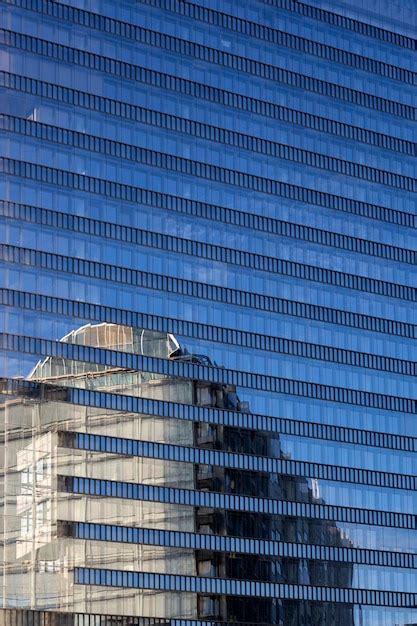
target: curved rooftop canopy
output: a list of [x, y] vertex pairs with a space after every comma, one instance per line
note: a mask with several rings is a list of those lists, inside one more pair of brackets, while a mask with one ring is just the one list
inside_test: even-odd
[[[184, 352], [175, 336], [169, 333], [154, 331], [108, 323], [88, 324], [70, 332], [61, 339], [62, 342], [95, 347], [161, 358], [172, 358], [181, 356]], [[29, 379], [43, 380], [53, 378], [80, 377], [90, 374], [104, 373], [115, 369], [108, 366], [94, 363], [88, 363], [55, 357], [47, 357], [36, 365], [29, 375]]]

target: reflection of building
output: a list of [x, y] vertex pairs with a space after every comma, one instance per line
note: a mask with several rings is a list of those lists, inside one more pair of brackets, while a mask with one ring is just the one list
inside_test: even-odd
[[[225, 466], [225, 462], [193, 462], [191, 450], [237, 453], [242, 457], [281, 457], [279, 437], [231, 427], [80, 406], [71, 405], [68, 387], [236, 410], [241, 407], [234, 388], [53, 357], [49, 357], [35, 367], [29, 379], [41, 393], [9, 400], [3, 406], [4, 432], [5, 535], [3, 592], [3, 606], [115, 615], [139, 615], [158, 618], [193, 618], [285, 624], [309, 623], [322, 624], [330, 618], [345, 626], [353, 623], [349, 606], [320, 607], [307, 604], [301, 609], [295, 604], [270, 598], [248, 597], [228, 593], [181, 593], [81, 584], [75, 573], [86, 568], [121, 571], [176, 574], [193, 577], [350, 587], [353, 566], [339, 563], [328, 564], [282, 556], [264, 556], [238, 547], [233, 552], [213, 545], [192, 545], [192, 536], [228, 537], [323, 545], [346, 545], [334, 523], [285, 518], [241, 510], [229, 510], [216, 506], [190, 506], [189, 502], [168, 503], [135, 499], [109, 494], [85, 495], [73, 493], [73, 477], [201, 491], [299, 501], [320, 501], [318, 481]], [[106, 324], [84, 327], [65, 336], [64, 342], [209, 365], [206, 358], [187, 354], [172, 335]], [[180, 543], [173, 541], [175, 530], [188, 537]], [[149, 535], [134, 539], [133, 533], [142, 527]], [[117, 533], [123, 528], [127, 534], [121, 543]], [[165, 531], [155, 540], [156, 531]]]

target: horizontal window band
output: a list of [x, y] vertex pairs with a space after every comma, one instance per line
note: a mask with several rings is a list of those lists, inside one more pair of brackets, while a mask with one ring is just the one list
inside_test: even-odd
[[[194, 136], [214, 142], [291, 162], [299, 163], [328, 172], [332, 172], [411, 192], [417, 192], [417, 179], [344, 160], [260, 138], [172, 116], [143, 108], [143, 123], [177, 132], [189, 136]], [[272, 184], [280, 182], [250, 174], [184, 158], [151, 150], [89, 134], [2, 113], [0, 117], [0, 130], [6, 131], [80, 149], [130, 161], [161, 167], [153, 158], [145, 159], [145, 154], [162, 155], [177, 162], [192, 163], [202, 171], [196, 175], [203, 178], [215, 176], [218, 170], [219, 182], [231, 185], [235, 175], [237, 187], [250, 185], [254, 190], [265, 189], [264, 193], [273, 193], [274, 189], [268, 190]], [[249, 178], [239, 183], [241, 175]], [[171, 169], [168, 162], [163, 169]], [[259, 181], [268, 181], [263, 184]]]
[[46, 210], [0, 201], [0, 215], [24, 220], [33, 223], [100, 237], [123, 241], [141, 246], [204, 259], [273, 274], [278, 274], [344, 288], [361, 290], [389, 297], [400, 297], [414, 301], [417, 300], [417, 289], [399, 284], [328, 269], [293, 261], [213, 244], [137, 228], [128, 227], [83, 217]]
[[[69, 624], [75, 624], [78, 626], [92, 626], [103, 622], [109, 626], [120, 626], [121, 619], [121, 615], [116, 615], [89, 613], [44, 610], [40, 609], [14, 609], [0, 609], [0, 618], [4, 626], [33, 626], [35, 623], [38, 626], [49, 626], [51, 622], [57, 626], [66, 626]], [[163, 618], [132, 615], [122, 617], [124, 626], [260, 626], [254, 622], [239, 622], [235, 621], [227, 622], [223, 621], [186, 618]], [[274, 624], [262, 622], [262, 626], [275, 626]]]
[[90, 478], [58, 475], [58, 491], [78, 495], [110, 497], [133, 500], [171, 504], [182, 506], [202, 507], [277, 516], [285, 516], [345, 522], [377, 526], [383, 526], [416, 530], [417, 526], [417, 515], [375, 510], [362, 509], [325, 504], [296, 502], [251, 496], [244, 496], [208, 491], [199, 491], [187, 489], [132, 483]]
[[266, 4], [272, 5], [280, 9], [286, 10], [308, 18], [314, 19], [365, 36], [395, 45], [413, 50], [417, 50], [417, 41], [406, 35], [392, 31], [364, 22], [319, 8], [302, 2], [297, 0], [261, 0]]
[[[412, 156], [417, 156], [417, 144], [413, 142], [344, 123], [276, 104], [265, 102], [252, 98], [241, 96], [245, 100], [260, 104], [253, 112], [264, 117], [273, 118], [282, 122], [343, 138]], [[149, 109], [125, 102], [43, 81], [16, 74], [0, 71], [0, 86], [13, 90], [72, 105], [123, 119], [145, 123], [147, 118]], [[167, 116], [163, 119], [169, 120], [172, 126], [180, 123], [174, 121], [181, 118], [167, 114], [158, 113]], [[238, 103], [230, 102], [221, 102], [224, 106], [239, 109]], [[203, 100], [210, 101], [209, 93]], [[154, 126], [158, 123], [158, 119], [153, 119]]]
[[[356, 327], [366, 330], [371, 330], [381, 324], [382, 329], [386, 322], [388, 328], [397, 322], [351, 312], [269, 296], [203, 283], [116, 266], [48, 253], [36, 250], [0, 244], [0, 261], [23, 266], [36, 267], [50, 271], [55, 271], [103, 280], [166, 292], [228, 304], [240, 307], [317, 320], [322, 322], [355, 327], [355, 321], [359, 322]], [[398, 322], [406, 328], [406, 323]]]
[[206, 341], [287, 355], [357, 367], [413, 376], [417, 376], [417, 366], [415, 362], [380, 355], [349, 350], [321, 344], [317, 344], [288, 339], [284, 337], [271, 336], [195, 322], [190, 322], [169, 318], [86, 303], [21, 292], [0, 288], [0, 305], [31, 310], [50, 314], [69, 315], [92, 321], [110, 322], [150, 330], [166, 332]]
[[343, 387], [339, 387], [273, 376], [252, 373], [170, 359], [165, 359], [57, 341], [20, 335], [0, 333], [0, 350], [46, 357], [54, 357], [87, 363], [105, 365], [112, 369], [122, 369], [154, 373], [165, 377], [195, 380], [223, 385], [234, 385], [239, 388], [244, 388], [326, 402], [345, 404], [402, 413], [417, 414], [417, 399], [395, 396]]
[[[200, 44], [139, 26], [134, 26], [135, 41], [144, 45], [178, 54], [182, 58], [194, 59], [211, 65], [215, 65], [270, 82], [284, 85], [350, 104], [413, 121], [417, 120], [417, 107], [405, 104], [321, 79], [311, 77], [297, 72]], [[105, 71], [130, 80], [137, 80], [136, 75], [142, 68], [138, 65], [57, 43], [6, 29], [0, 29], [0, 43], [42, 56], [51, 56], [64, 62], [76, 63], [94, 70]], [[95, 24], [90, 22], [86, 27], [101, 30], [100, 15], [96, 13], [97, 19]]]
[[[254, 77], [306, 91], [342, 102], [347, 102], [351, 104], [412, 121], [417, 120], [417, 108], [412, 106], [339, 85], [270, 65], [213, 48], [146, 29], [138, 26], [140, 37], [135, 40], [145, 45], [164, 50], [192, 59], [197, 59], [206, 63], [237, 71]], [[151, 71], [137, 65], [116, 59], [74, 48], [3, 28], [0, 32], [0, 44], [49, 58], [56, 59], [65, 63], [74, 63], [83, 67], [138, 82], [139, 75]], [[158, 72], [160, 85], [164, 87], [164, 75]], [[184, 80], [175, 76], [174, 80]]]
[[[288, 145], [187, 119], [136, 106], [136, 112], [141, 123], [209, 141], [288, 161], [302, 164], [328, 172], [332, 172], [411, 192], [417, 192], [417, 179], [357, 163], [333, 157]], [[127, 144], [97, 136], [1, 113], [0, 121], [1, 129], [50, 141], [123, 159], [140, 162], [140, 147]], [[256, 180], [260, 177], [248, 174]], [[235, 170], [224, 170], [231, 172]]]
[[[255, 310], [280, 313], [281, 308], [285, 314], [286, 306], [283, 299], [276, 297], [204, 283], [131, 269], [127, 267], [117, 266], [60, 255], [27, 248], [22, 248], [5, 244], [0, 244], [0, 261], [21, 266], [36, 267], [49, 271], [54, 271], [126, 285], [131, 285], [141, 288], [173, 293], [189, 297], [213, 301]], [[306, 305], [314, 310], [315, 305]], [[326, 313], [321, 321], [326, 321]], [[300, 312], [304, 305], [300, 303]], [[317, 312], [321, 310], [318, 306]]]
[[17, 396], [23, 398], [33, 398], [53, 402], [62, 402], [78, 406], [99, 408], [105, 410], [134, 413], [179, 420], [216, 425], [222, 425], [232, 428], [255, 430], [265, 433], [274, 433], [337, 442], [411, 452], [417, 452], [417, 438], [403, 435], [362, 430], [342, 426], [319, 424], [312, 421], [304, 421], [215, 408], [204, 407], [160, 400], [71, 387], [64, 387], [57, 384], [48, 384], [27, 380], [8, 378], [0, 378], [0, 393], [6, 396]]
[[[0, 158], [0, 171], [10, 175], [51, 184], [57, 184], [65, 188], [75, 188], [86, 192], [130, 202], [140, 203], [152, 206], [156, 206], [181, 213], [195, 215], [209, 219], [217, 219], [241, 226], [267, 231], [270, 225], [272, 234], [279, 234], [278, 220], [271, 218], [190, 200], [123, 184], [64, 170], [39, 165], [29, 162], [6, 158]], [[385, 214], [385, 209], [381, 207], [373, 207], [382, 211], [374, 219], [391, 222], [390, 218], [398, 218], [401, 224], [414, 228], [416, 224], [413, 215], [389, 210]], [[392, 223], [399, 223], [396, 219]]]
[[[150, 314], [136, 313], [85, 303], [85, 311], [80, 311], [83, 303], [65, 300], [58, 305], [55, 298], [20, 292], [10, 293], [6, 290], [0, 288], [0, 305], [9, 306], [40, 312], [66, 314], [82, 313], [83, 319], [115, 323], [157, 331], [170, 332], [174, 334], [216, 343], [241, 347], [314, 360], [337, 363], [343, 365], [412, 376], [417, 376], [417, 363], [387, 356], [360, 352], [327, 345], [304, 342], [283, 337], [265, 335], [210, 325], [167, 318]], [[93, 315], [87, 314], [90, 309]], [[46, 302], [51, 303], [45, 307]]]
[[[232, 332], [232, 344], [240, 345], [268, 350], [268, 343], [278, 338], [239, 330], [220, 327], [133, 311], [102, 305], [72, 300], [22, 291], [0, 288], [0, 304], [26, 309], [77, 317], [88, 320], [105, 321], [135, 327], [145, 327], [181, 335], [226, 343], [228, 339], [222, 334]], [[278, 299], [277, 314], [313, 320], [326, 324], [331, 324], [412, 339], [417, 339], [417, 325], [381, 318], [282, 299]], [[254, 343], [246, 337], [255, 336]]]
[[[413, 85], [417, 84], [417, 74], [412, 71], [334, 47], [264, 25], [188, 2], [180, 2], [176, 0], [139, 0], [144, 4], [166, 10], [198, 21], [252, 37], [336, 63]], [[8, 4], [29, 10], [38, 12], [63, 21], [99, 30], [112, 35], [132, 40], [140, 39], [139, 25], [123, 21], [50, 0], [43, 2], [36, 0], [2, 0]]]
[[[377, 26], [319, 8], [299, 1], [289, 0], [261, 0], [266, 4], [313, 19], [372, 38], [378, 39], [384, 42], [413, 50], [417, 50], [417, 44], [416, 40], [403, 34], [385, 29]], [[210, 10], [204, 7], [186, 2], [180, 4], [182, 14], [187, 15], [192, 9], [187, 7], [196, 7], [204, 11], [204, 15], [210, 16], [209, 24], [221, 25], [216, 22], [214, 16], [219, 12]], [[224, 21], [230, 22], [230, 28], [241, 26], [248, 24], [253, 24], [247, 20], [221, 13]], [[58, 12], [57, 17], [61, 19], [65, 18], [65, 12], [81, 10], [66, 5], [63, 9], [57, 8]], [[12, 0], [13, 4], [32, 6], [34, 0]], [[102, 24], [115, 24], [120, 20], [100, 16]], [[273, 29], [264, 25], [255, 24], [256, 29], [266, 28], [270, 33]], [[261, 37], [261, 30], [254, 33], [250, 32], [251, 36]], [[177, 2], [173, 3], [171, 0], [171, 6], [177, 6]], [[69, 18], [73, 21], [72, 12]], [[89, 13], [83, 10], [83, 14]], [[247, 29], [252, 27], [246, 25]], [[329, 45], [325, 47], [332, 49]], [[1, 0], [9, 2], [11, 0]], [[183, 10], [182, 5], [186, 5]], [[124, 36], [128, 33], [123, 32]]]
[[[0, 261], [44, 269], [50, 271], [55, 271], [112, 282], [120, 284], [133, 285], [145, 289], [150, 289], [218, 302], [251, 309], [276, 313], [285, 313], [287, 305], [282, 303], [290, 302], [280, 298], [214, 285], [168, 276], [135, 270], [119, 266], [100, 263], [41, 251], [4, 244], [0, 244]], [[300, 311], [305, 307], [315, 307], [315, 305], [306, 305], [300, 304]], [[325, 313], [321, 321], [326, 321], [327, 313]], [[346, 317], [351, 314], [346, 311]], [[317, 306], [316, 312], [321, 311]]]
[[[0, 260], [11, 263], [16, 263], [106, 280], [123, 284], [178, 293], [194, 297], [202, 297], [206, 299], [224, 301], [234, 305], [279, 312], [278, 297], [179, 278], [174, 276], [167, 276], [136, 269], [51, 253], [40, 250], [0, 244]], [[383, 297], [413, 302], [417, 302], [417, 288], [381, 280], [290, 261], [275, 259], [273, 274], [281, 275], [320, 284], [378, 295]]]
[[417, 568], [417, 554], [349, 547], [306, 544], [218, 535], [133, 527], [86, 522], [73, 522], [59, 521], [59, 534], [79, 539], [161, 546], [229, 553], [237, 553], [270, 557], [284, 557], [300, 559], [331, 561], [380, 566], [408, 568], [413, 569]]
[[417, 476], [340, 466], [309, 462], [275, 458], [241, 453], [184, 446], [167, 443], [162, 443], [85, 433], [62, 431], [59, 435], [58, 443], [61, 447], [126, 456], [150, 458], [154, 459], [220, 467], [245, 471], [294, 476], [332, 481], [415, 491], [417, 487]]
[[[93, 624], [98, 624], [103, 620], [110, 626], [120, 626], [120, 615], [107, 615], [101, 614], [50, 610], [37, 609], [7, 608], [0, 608], [0, 618], [2, 626], [32, 626], [36, 624], [38, 626], [49, 626], [51, 623], [57, 626], [65, 626], [69, 624], [73, 624], [79, 626], [93, 626]], [[128, 615], [123, 622], [127, 626], [223, 626], [220, 622], [214, 622], [194, 620], [172, 620], [163, 618], [139, 616], [132, 617]], [[257, 626], [254, 624], [225, 624], [224, 626]]]
[[[118, 183], [70, 171], [40, 165], [30, 162], [0, 157], [0, 171], [10, 175], [51, 184], [57, 184], [61, 187], [80, 190], [85, 192], [117, 199], [123, 201], [143, 204], [174, 211], [180, 213], [202, 217], [206, 219], [214, 219], [249, 228], [279, 234], [278, 220], [268, 217], [188, 199], [129, 185], [122, 183]], [[361, 202], [351, 201], [335, 196], [334, 198], [347, 201], [328, 206], [318, 203], [310, 202], [306, 196], [305, 203], [343, 212], [350, 213], [377, 220], [415, 228], [417, 224], [417, 219], [414, 215]], [[289, 191], [302, 190], [289, 185]], [[300, 197], [297, 192], [297, 201], [304, 202]]]
[[[74, 214], [65, 213], [37, 206], [14, 202], [0, 199], [0, 216], [11, 218], [61, 229], [69, 230], [130, 243], [140, 243], [143, 238], [142, 233], [151, 232], [121, 224], [108, 222]], [[247, 214], [259, 218], [259, 222], [269, 221], [273, 222], [275, 227], [272, 231], [266, 228], [255, 229], [274, 235], [312, 243], [317, 245], [346, 250], [350, 252], [413, 265], [417, 264], [417, 254], [413, 249], [402, 248], [370, 240], [366, 240], [355, 237], [300, 224], [285, 221], [274, 218], [264, 218], [251, 214]], [[154, 236], [164, 237], [166, 241], [173, 239], [180, 239], [161, 233], [154, 233]], [[216, 219], [217, 222], [231, 223], [224, 220]], [[220, 247], [201, 242], [201, 245]], [[229, 209], [233, 217], [235, 210]], [[235, 223], [239, 225], [238, 218]]]
[[[138, 0], [143, 4], [159, 8], [208, 24], [246, 35], [250, 37], [291, 49], [329, 61], [342, 64], [356, 69], [413, 85], [417, 84], [417, 74], [409, 70], [390, 64], [341, 49], [297, 35], [273, 28], [269, 26], [192, 3], [181, 0]], [[33, 0], [13, 0], [13, 4], [24, 5], [33, 2]], [[105, 26], [113, 33], [115, 29], [114, 23], [108, 22]], [[57, 17], [58, 9], [53, 10]]]
[[105, 569], [75, 567], [74, 572], [74, 584], [93, 585], [152, 590], [190, 592], [209, 595], [220, 595], [256, 598], [273, 598], [354, 604], [377, 606], [402, 607], [415, 607], [417, 602], [417, 593], [412, 593], [370, 590], [354, 588], [315, 587], [306, 585], [261, 582], [233, 579], [227, 579], [156, 573], [137, 572]]
[[[59, 145], [74, 147], [78, 149], [101, 154], [106, 154], [116, 159], [122, 159], [150, 167], [195, 177], [204, 180], [213, 181], [219, 184], [273, 196], [294, 200], [301, 203], [337, 210], [342, 210], [345, 205], [351, 207], [354, 214], [360, 213], [360, 206], [384, 210], [384, 207], [377, 207], [361, 201], [291, 184], [275, 179], [271, 179], [207, 163], [176, 156], [170, 153], [166, 153], [112, 141], [89, 135], [19, 118], [8, 118], [4, 115], [0, 117], [1, 130], [50, 142]], [[120, 185], [124, 189], [133, 190], [137, 188], [117, 181], [109, 184]], [[85, 175], [86, 180], [91, 176]], [[16, 161], [20, 163], [27, 163], [22, 161]], [[71, 177], [71, 172], [66, 175]]]

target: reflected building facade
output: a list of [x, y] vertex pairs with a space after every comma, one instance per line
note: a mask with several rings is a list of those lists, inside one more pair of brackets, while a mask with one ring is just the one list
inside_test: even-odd
[[[285, 457], [278, 435], [218, 425], [171, 419], [165, 417], [74, 405], [68, 388], [136, 397], [195, 406], [248, 412], [248, 405], [240, 401], [234, 387], [57, 357], [49, 357], [39, 362], [24, 382], [4, 386], [2, 391], [13, 396], [2, 408], [4, 497], [3, 605], [83, 614], [178, 619], [280, 624], [319, 623], [332, 620], [348, 626], [353, 623], [353, 606], [300, 606], [269, 596], [254, 597], [251, 592], [237, 598], [225, 589], [211, 594], [203, 587], [193, 594], [149, 589], [149, 573], [194, 579], [214, 578], [239, 582], [259, 582], [352, 587], [353, 565], [339, 562], [323, 565], [309, 559], [296, 560], [278, 548], [298, 541], [323, 546], [351, 547], [335, 523], [323, 521], [317, 523], [253, 512], [236, 507], [196, 506], [191, 497], [165, 502], [167, 490], [180, 490], [184, 493], [206, 492], [274, 500], [321, 503], [319, 481], [275, 473], [272, 469], [255, 470], [256, 463]], [[188, 354], [173, 335], [111, 324], [87, 325], [63, 337], [62, 342], [158, 358], [214, 366], [206, 356]], [[99, 586], [87, 584], [91, 570], [109, 572], [116, 584]], [[138, 593], [132, 573], [142, 572], [144, 590]], [[144, 486], [157, 486], [157, 501], [150, 501]], [[131, 584], [123, 585], [122, 573], [132, 572]], [[125, 485], [127, 490], [120, 499], [115, 482]], [[264, 556], [255, 546], [270, 546]], [[230, 547], [221, 544], [227, 537]]]
[[237, 624], [272, 626], [404, 626], [417, 622], [417, 553], [416, 238], [416, 0], [236, 0], [2, 0], [0, 34], [0, 345], [1, 491], [0, 626], [214, 626]]

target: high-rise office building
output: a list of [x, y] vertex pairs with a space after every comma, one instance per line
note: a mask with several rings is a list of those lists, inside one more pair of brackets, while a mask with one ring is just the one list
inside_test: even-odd
[[417, 623], [417, 341], [416, 90], [416, 0], [109, 0], [0, 0], [0, 109], [2, 149], [0, 195], [0, 434], [0, 626], [214, 626], [225, 624], [296, 626], [405, 626]]

